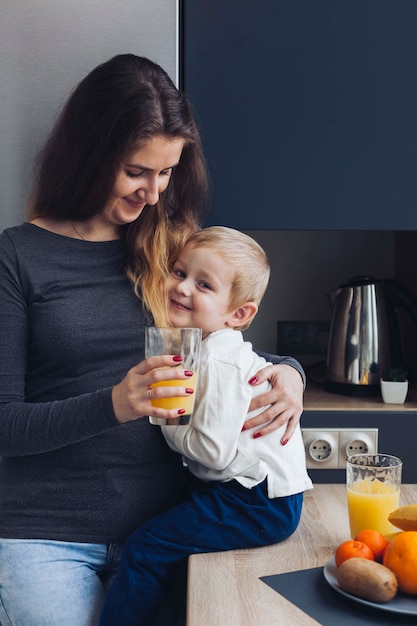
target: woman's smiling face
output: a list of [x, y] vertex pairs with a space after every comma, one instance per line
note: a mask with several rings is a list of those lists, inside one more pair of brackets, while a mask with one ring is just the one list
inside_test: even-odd
[[159, 196], [167, 187], [174, 169], [179, 162], [185, 141], [181, 138], [170, 138], [163, 136], [157, 136], [149, 139], [140, 149], [129, 154], [118, 171], [111, 195], [107, 204], [102, 213], [103, 218], [108, 222], [118, 226], [128, 224], [136, 220], [140, 215], [143, 209], [147, 205], [153, 206], [158, 202]]

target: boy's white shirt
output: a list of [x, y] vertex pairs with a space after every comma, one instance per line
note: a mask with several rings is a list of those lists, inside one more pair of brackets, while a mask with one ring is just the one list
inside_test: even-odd
[[251, 377], [268, 363], [254, 352], [250, 343], [244, 341], [241, 331], [227, 329], [211, 333], [203, 340], [197, 385], [195, 407], [191, 423], [184, 426], [163, 426], [162, 431], [169, 446], [186, 457], [189, 470], [203, 481], [228, 481], [234, 479], [249, 489], [267, 478], [269, 498], [282, 497], [302, 492], [313, 487], [306, 469], [305, 453], [300, 426], [285, 446], [281, 445], [280, 440], [285, 430], [284, 426], [265, 436], [253, 439], [256, 428], [242, 432], [242, 427], [247, 418], [259, 414], [263, 409], [248, 413], [249, 403], [253, 397], [270, 389], [269, 381], [253, 388], [248, 382]]

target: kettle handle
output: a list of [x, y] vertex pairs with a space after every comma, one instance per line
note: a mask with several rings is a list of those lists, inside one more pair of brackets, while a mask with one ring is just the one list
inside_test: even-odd
[[[402, 308], [406, 311], [413, 322], [417, 332], [417, 300], [403, 283], [393, 279], [386, 279], [383, 281], [386, 288], [386, 293], [391, 300], [394, 307], [398, 308]], [[409, 371], [417, 362], [417, 334], [416, 337], [416, 345], [413, 352], [409, 357], [407, 363], [395, 364], [392, 365], [406, 367]]]

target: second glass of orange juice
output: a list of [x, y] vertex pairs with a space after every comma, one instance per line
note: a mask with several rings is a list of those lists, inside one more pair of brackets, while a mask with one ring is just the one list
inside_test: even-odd
[[347, 458], [347, 497], [351, 537], [354, 538], [361, 530], [368, 529], [376, 530], [385, 535], [397, 530], [388, 520], [388, 515], [399, 506], [401, 480], [402, 462], [399, 458], [388, 454], [376, 453], [378, 454], [360, 454], [352, 455]]

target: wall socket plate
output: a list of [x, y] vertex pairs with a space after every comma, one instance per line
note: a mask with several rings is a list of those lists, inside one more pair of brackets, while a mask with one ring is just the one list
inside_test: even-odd
[[277, 321], [277, 354], [306, 355], [325, 355], [327, 351], [327, 347], [330, 324], [330, 321]]
[[376, 453], [378, 449], [378, 428], [354, 428], [350, 429], [346, 428], [310, 428], [301, 430], [305, 447], [307, 468], [312, 469], [346, 469], [346, 457], [351, 454], [362, 453]]

